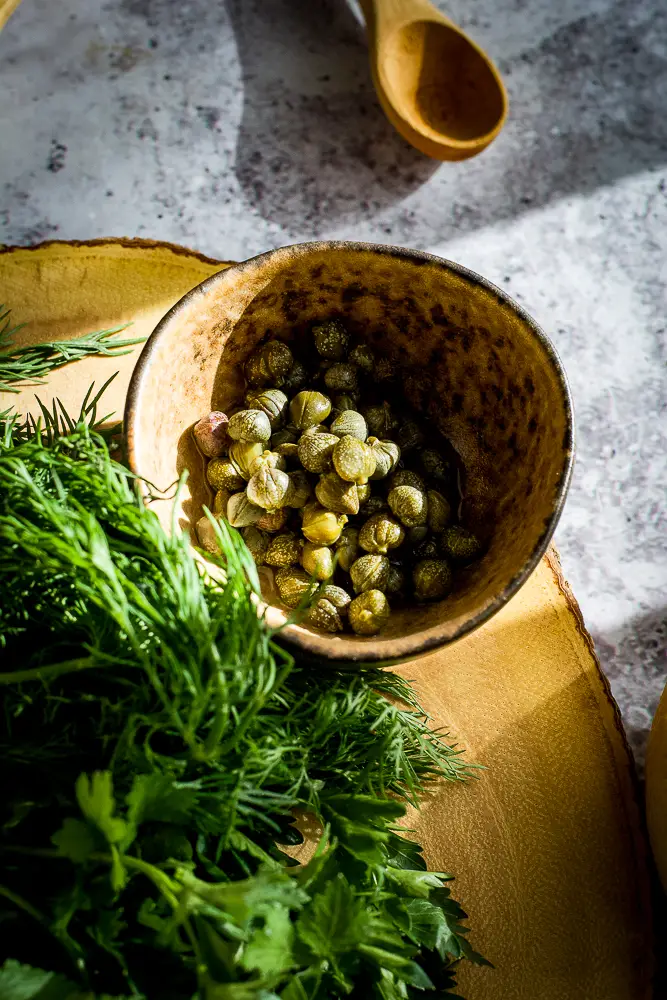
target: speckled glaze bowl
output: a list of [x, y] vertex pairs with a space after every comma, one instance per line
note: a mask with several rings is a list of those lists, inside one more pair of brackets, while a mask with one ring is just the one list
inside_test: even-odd
[[[131, 379], [125, 416], [131, 468], [152, 483], [167, 488], [185, 468], [189, 471], [188, 488], [178, 513], [181, 525], [191, 529], [212, 498], [205, 481], [203, 461], [190, 434], [196, 420], [211, 409], [226, 410], [244, 398], [243, 362], [262, 340], [277, 337], [294, 342], [308, 335], [313, 321], [338, 315], [354, 335], [367, 340], [378, 354], [397, 353], [406, 364], [424, 369], [423, 388], [410, 401], [455, 447], [466, 469], [462, 521], [483, 536], [489, 547], [482, 559], [459, 576], [455, 591], [443, 601], [393, 611], [388, 625], [379, 636], [331, 635], [290, 623], [281, 634], [294, 651], [343, 663], [395, 662], [454, 641], [482, 624], [508, 601], [536, 567], [548, 544], [564, 504], [573, 462], [573, 418], [566, 377], [551, 343], [532, 319], [502, 291], [468, 269], [425, 253], [388, 246], [337, 242], [323, 242], [284, 247], [230, 267], [197, 286], [169, 311], [148, 340]], [[267, 620], [275, 627], [287, 619], [266, 573]], [[153, 508], [168, 529], [172, 522], [172, 503], [156, 501]]]

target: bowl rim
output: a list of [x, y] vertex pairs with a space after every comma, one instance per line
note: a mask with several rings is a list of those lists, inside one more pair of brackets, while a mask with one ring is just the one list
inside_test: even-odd
[[[136, 457], [136, 417], [143, 383], [150, 371], [158, 343], [164, 332], [193, 299], [205, 295], [209, 289], [232, 274], [255, 270], [265, 262], [277, 256], [291, 257], [324, 252], [351, 250], [432, 265], [455, 274], [493, 294], [501, 305], [509, 307], [539, 342], [552, 366], [561, 391], [566, 425], [562, 448], [563, 461], [550, 515], [542, 533], [525, 563], [500, 592], [484, 609], [461, 624], [453, 633], [443, 635], [436, 625], [426, 635], [422, 632], [395, 638], [350, 639], [338, 645], [330, 641], [336, 637], [311, 631], [289, 624], [278, 631], [280, 638], [296, 652], [308, 658], [323, 658], [341, 666], [348, 664], [377, 666], [403, 661], [455, 642], [474, 631], [490, 619], [516, 594], [536, 568], [547, 550], [562, 512], [572, 478], [575, 456], [575, 433], [573, 401], [567, 377], [561, 360], [552, 341], [527, 311], [501, 288], [474, 271], [458, 263], [425, 251], [392, 245], [344, 240], [322, 240], [293, 244], [273, 249], [225, 267], [186, 292], [159, 321], [143, 347], [132, 374], [125, 403], [124, 424], [128, 463], [132, 471], [140, 478]], [[391, 650], [398, 642], [401, 651]]]

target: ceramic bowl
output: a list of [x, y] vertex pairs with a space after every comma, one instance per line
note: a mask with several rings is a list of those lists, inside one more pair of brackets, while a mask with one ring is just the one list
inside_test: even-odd
[[[536, 567], [548, 544], [564, 504], [573, 462], [573, 418], [568, 384], [554, 348], [536, 323], [501, 290], [468, 269], [428, 254], [389, 246], [324, 241], [278, 249], [223, 270], [190, 291], [163, 318], [147, 342], [131, 380], [125, 417], [131, 468], [152, 483], [166, 488], [187, 468], [190, 478], [178, 512], [181, 525], [191, 530], [211, 496], [190, 430], [200, 416], [213, 409], [226, 411], [244, 399], [243, 361], [263, 339], [278, 337], [292, 343], [308, 336], [313, 322], [337, 315], [354, 336], [369, 342], [378, 355], [396, 353], [405, 364], [423, 371], [423, 380], [414, 381], [410, 402], [454, 446], [464, 466], [462, 521], [483, 536], [487, 546], [484, 557], [461, 574], [452, 594], [442, 601], [395, 610], [380, 635], [366, 639], [352, 634], [329, 634], [291, 623], [281, 632], [284, 642], [303, 655], [346, 663], [400, 661], [458, 639], [485, 622], [509, 600]], [[265, 576], [266, 616], [271, 625], [284, 624], [287, 614]], [[171, 501], [155, 501], [154, 508], [167, 529], [172, 523]], [[401, 385], [389, 392], [389, 400], [400, 406]]]

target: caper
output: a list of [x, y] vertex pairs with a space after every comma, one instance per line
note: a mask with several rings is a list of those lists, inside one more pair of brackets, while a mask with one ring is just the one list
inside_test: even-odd
[[229, 420], [226, 414], [220, 411], [213, 411], [206, 416], [201, 418], [193, 427], [193, 435], [196, 443], [203, 455], [209, 458], [215, 458], [223, 455], [228, 442], [228, 436], [227, 429]]
[[449, 470], [448, 463], [438, 451], [434, 449], [422, 449], [419, 454], [419, 459], [426, 475], [428, 478], [440, 481], [446, 481], [449, 477]]
[[356, 485], [356, 488], [360, 509], [365, 505], [371, 496], [371, 487], [369, 483]]
[[339, 437], [349, 435], [362, 441], [366, 441], [367, 435], [367, 429], [366, 422], [362, 415], [354, 410], [345, 410], [336, 417], [330, 425], [330, 432]]
[[308, 380], [308, 372], [305, 366], [302, 362], [295, 360], [289, 372], [284, 378], [282, 385], [284, 390], [289, 394], [295, 393], [302, 389], [306, 384]]
[[380, 589], [372, 589], [361, 594], [351, 602], [349, 610], [349, 618], [350, 624], [355, 633], [366, 636], [375, 635], [382, 629], [388, 620], [390, 612], [389, 604], [385, 595]]
[[228, 456], [237, 473], [245, 480], [249, 479], [251, 475], [251, 469], [255, 459], [262, 455], [264, 448], [262, 442], [255, 442], [233, 441], [229, 448]]
[[405, 469], [400, 469], [393, 475], [389, 481], [389, 486], [391, 490], [401, 486], [411, 486], [418, 489], [422, 492], [426, 492], [426, 486], [425, 482], [421, 476], [411, 470]]
[[311, 390], [305, 390], [298, 393], [292, 400], [290, 404], [290, 412], [292, 420], [295, 426], [302, 430], [319, 424], [326, 420], [331, 411], [331, 401], [321, 393]]
[[288, 517], [288, 510], [284, 507], [273, 511], [262, 511], [262, 515], [256, 523], [257, 528], [273, 533], [281, 531], [285, 527]]
[[276, 446], [276, 452], [285, 460], [286, 464], [293, 465], [299, 463], [298, 450], [298, 445], [294, 442], [284, 442], [286, 443], [281, 443]]
[[428, 559], [436, 559], [439, 555], [439, 549], [436, 538], [427, 536], [424, 540], [413, 549], [413, 557], [419, 560]]
[[388, 502], [391, 510], [404, 526], [409, 527], [427, 524], [428, 502], [426, 493], [412, 486], [399, 486], [389, 491]]
[[405, 589], [405, 574], [398, 566], [391, 564], [387, 582], [384, 589], [387, 594], [402, 594]]
[[386, 401], [382, 403], [366, 407], [361, 410], [362, 414], [366, 420], [369, 434], [381, 439], [388, 437], [398, 427], [398, 422], [391, 409], [390, 405]]
[[376, 468], [371, 478], [375, 480], [383, 478], [393, 472], [397, 465], [401, 454], [400, 449], [397, 444], [390, 440], [381, 440], [375, 437], [370, 437], [367, 442], [373, 450], [376, 460]]
[[372, 373], [375, 365], [375, 355], [371, 348], [366, 343], [362, 343], [355, 346], [349, 353], [348, 360], [367, 373]]
[[292, 353], [286, 344], [278, 340], [272, 340], [265, 344], [256, 352], [251, 357], [246, 364], [246, 377], [250, 385], [260, 386], [270, 383], [276, 386], [280, 386], [292, 368], [293, 362]]
[[389, 575], [390, 563], [386, 556], [379, 554], [368, 554], [357, 559], [350, 568], [350, 576], [355, 592], [360, 593], [367, 590], [374, 589], [384, 590]]
[[480, 555], [482, 547], [478, 538], [471, 532], [461, 526], [454, 525], [445, 529], [440, 538], [441, 551], [454, 561], [465, 563], [473, 560]]
[[241, 529], [241, 534], [248, 549], [254, 560], [257, 565], [263, 565], [269, 544], [269, 536], [254, 525], [250, 525]]
[[341, 478], [362, 485], [366, 483], [375, 470], [376, 464], [375, 456], [370, 446], [356, 438], [346, 435], [338, 440], [332, 455], [334, 468]]
[[398, 442], [402, 452], [407, 453], [412, 450], [419, 447], [424, 441], [424, 435], [422, 429], [416, 421], [406, 421], [398, 431]]
[[401, 545], [405, 537], [404, 528], [392, 517], [385, 514], [378, 514], [371, 517], [362, 527], [359, 534], [359, 544], [366, 552], [386, 555], [388, 551]]
[[385, 357], [381, 357], [375, 362], [373, 372], [376, 381], [385, 382], [390, 382], [395, 380], [399, 371], [398, 363], [393, 358]]
[[452, 574], [449, 564], [444, 559], [424, 559], [416, 564], [413, 570], [413, 581], [415, 596], [420, 600], [436, 600], [445, 596], [451, 590]]
[[288, 426], [278, 430], [272, 435], [271, 442], [272, 449], [277, 451], [281, 445], [291, 443], [296, 443], [300, 435], [300, 431], [292, 426]]
[[206, 471], [206, 477], [210, 486], [217, 490], [223, 489], [235, 492], [244, 488], [245, 483], [244, 479], [237, 470], [235, 466], [227, 459], [223, 458], [214, 458], [208, 463]]
[[301, 470], [297, 469], [289, 473], [289, 487], [284, 499], [284, 506], [298, 509], [306, 506], [312, 494], [312, 489], [309, 481], [305, 473]]
[[288, 397], [282, 390], [274, 389], [250, 390], [246, 395], [246, 405], [251, 409], [258, 409], [265, 413], [269, 420], [272, 430], [279, 428], [285, 420], [288, 409]]
[[345, 362], [337, 362], [330, 366], [325, 373], [324, 380], [325, 384], [329, 389], [344, 392], [356, 392], [358, 388], [357, 377], [357, 370], [356, 366]]
[[285, 472], [270, 466], [264, 466], [254, 473], [247, 485], [247, 496], [253, 503], [267, 511], [272, 511], [283, 507], [290, 483], [289, 476]]
[[206, 551], [215, 555], [220, 555], [221, 551], [216, 535], [214, 526], [208, 516], [204, 515], [196, 522], [196, 530], [197, 538], [201, 547]]
[[302, 531], [306, 538], [310, 541], [325, 545], [332, 545], [338, 540], [347, 521], [347, 516], [343, 514], [337, 514], [318, 505], [306, 510], [302, 523]]
[[334, 605], [328, 600], [324, 598], [318, 598], [308, 610], [304, 618], [304, 623], [313, 627], [318, 628], [331, 633], [342, 631], [343, 625], [340, 614]]
[[[389, 513], [389, 508], [387, 502], [381, 496], [375, 495], [371, 495], [363, 505], [363, 514], [368, 517], [381, 513]], [[357, 486], [358, 491], [364, 488]]]
[[263, 366], [261, 356], [258, 352], [249, 357], [245, 364], [244, 369], [245, 376], [248, 383], [251, 387], [258, 387], [266, 384], [268, 380], [268, 376]]
[[315, 488], [315, 495], [322, 506], [329, 510], [341, 513], [353, 515], [358, 513], [359, 507], [358, 489], [355, 484], [344, 480], [334, 472], [322, 474]]
[[319, 580], [327, 580], [333, 575], [334, 569], [334, 555], [332, 549], [325, 545], [309, 541], [304, 544], [301, 556], [301, 564], [307, 573]]
[[333, 404], [332, 415], [335, 409], [337, 417], [342, 412], [349, 410], [357, 410], [357, 403], [356, 398], [348, 394], [337, 394], [333, 400]]
[[340, 361], [346, 354], [349, 339], [346, 330], [338, 320], [333, 319], [313, 326], [313, 339], [318, 353], [324, 358], [334, 361]]
[[266, 468], [273, 468], [285, 471], [286, 467], [286, 463], [285, 459], [282, 455], [274, 451], [266, 450], [253, 461], [250, 468], [251, 476]]
[[349, 572], [351, 566], [357, 557], [359, 545], [358, 541], [359, 531], [353, 527], [346, 527], [343, 531], [335, 547], [339, 567], [346, 572]]
[[443, 494], [435, 490], [427, 490], [428, 506], [428, 526], [434, 533], [439, 534], [443, 532], [447, 526], [451, 518], [451, 507], [449, 502]]
[[261, 507], [253, 503], [247, 496], [245, 492], [239, 492], [231, 496], [228, 502], [227, 509], [227, 518], [230, 524], [234, 527], [244, 527], [258, 522], [264, 512]]
[[242, 410], [236, 413], [230, 418], [228, 426], [228, 433], [231, 440], [254, 442], [267, 442], [271, 436], [271, 426], [268, 416], [262, 410], [256, 409]]
[[298, 455], [302, 465], [308, 472], [321, 473], [331, 468], [333, 452], [339, 440], [336, 436], [328, 433], [311, 433], [303, 433], [298, 443]]
[[291, 566], [279, 568], [275, 575], [275, 582], [282, 601], [290, 608], [296, 607], [304, 600], [313, 594], [317, 587], [317, 581], [312, 580], [300, 567]]
[[428, 536], [428, 528], [426, 524], [422, 525], [419, 525], [408, 528], [407, 537], [408, 544], [412, 547], [413, 550], [425, 540]]
[[265, 562], [269, 565], [277, 567], [289, 566], [297, 563], [300, 561], [303, 542], [295, 534], [291, 533], [282, 533], [277, 535], [271, 539], [265, 554]]
[[342, 587], [329, 583], [325, 583], [318, 591], [318, 597], [328, 600], [335, 608], [341, 616], [346, 615], [348, 611], [351, 600], [350, 595]]
[[[225, 489], [221, 489], [216, 492], [213, 503], [212, 512], [217, 516], [221, 516], [226, 518], [227, 506], [229, 499], [232, 495], [232, 491]], [[241, 485], [243, 485], [243, 481], [241, 481]]]

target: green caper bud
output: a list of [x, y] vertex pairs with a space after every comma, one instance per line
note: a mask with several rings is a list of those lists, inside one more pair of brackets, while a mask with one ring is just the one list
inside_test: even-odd
[[[389, 513], [389, 508], [387, 502], [381, 496], [371, 495], [367, 501], [363, 505], [363, 514], [370, 517], [380, 513]], [[365, 487], [357, 487], [358, 491]]]
[[251, 387], [257, 387], [265, 385], [268, 380], [268, 376], [265, 371], [260, 353], [255, 353], [248, 358], [245, 364], [244, 369], [245, 376], [248, 383]]
[[356, 528], [350, 527], [346, 527], [343, 531], [335, 547], [339, 567], [346, 572], [349, 572], [351, 566], [357, 557], [359, 545], [358, 540], [359, 532]]
[[363, 507], [371, 497], [371, 487], [369, 483], [357, 485], [356, 488], [359, 504], [359, 508]]
[[385, 382], [391, 382], [395, 380], [399, 371], [398, 363], [392, 358], [386, 357], [380, 357], [374, 364], [373, 372], [376, 381]]
[[389, 486], [391, 490], [401, 486], [410, 486], [420, 490], [422, 492], [426, 492], [426, 486], [425, 482], [421, 476], [411, 470], [405, 469], [400, 469], [393, 475], [389, 481]]
[[[227, 506], [229, 499], [232, 495], [232, 491], [225, 489], [221, 489], [216, 492], [213, 503], [212, 511], [214, 515], [226, 518]], [[243, 481], [241, 481], [241, 486], [243, 485]]]
[[350, 392], [355, 393], [358, 389], [357, 376], [357, 370], [356, 366], [345, 362], [337, 362], [330, 366], [326, 371], [324, 377], [325, 385], [331, 390], [336, 390], [340, 392]]
[[271, 436], [271, 426], [268, 416], [262, 410], [253, 409], [251, 410], [242, 410], [236, 413], [230, 418], [227, 430], [230, 438], [237, 441], [260, 442], [267, 442]]
[[318, 483], [315, 488], [315, 494], [320, 504], [327, 509], [339, 513], [354, 515], [359, 512], [359, 504], [358, 489], [355, 484], [342, 479], [334, 471], [321, 475]]
[[282, 601], [290, 608], [295, 608], [304, 600], [313, 594], [317, 587], [317, 581], [312, 580], [301, 568], [293, 566], [279, 568], [275, 575], [276, 586]]
[[339, 437], [347, 435], [354, 437], [361, 441], [366, 441], [367, 435], [367, 428], [366, 423], [362, 415], [354, 410], [345, 410], [336, 417], [330, 425], [330, 432]]
[[451, 518], [451, 507], [449, 502], [443, 494], [434, 490], [427, 490], [428, 506], [428, 526], [432, 532], [439, 534], [443, 532], [447, 526]]
[[354, 347], [349, 354], [348, 360], [359, 368], [367, 373], [372, 373], [375, 365], [375, 355], [371, 348], [366, 343], [361, 343]]
[[240, 528], [257, 523], [264, 512], [262, 508], [253, 503], [247, 496], [245, 492], [239, 492], [231, 496], [228, 502], [227, 509], [227, 519], [232, 526]]
[[401, 455], [400, 448], [392, 440], [381, 440], [375, 437], [370, 437], [367, 442], [373, 450], [376, 458], [376, 468], [371, 478], [375, 480], [383, 478], [393, 472], [397, 465]]
[[331, 401], [321, 393], [311, 390], [305, 390], [298, 393], [292, 400], [290, 404], [290, 412], [293, 424], [301, 430], [318, 425], [327, 419], [331, 411]]
[[222, 456], [226, 449], [228, 441], [227, 427], [229, 422], [226, 414], [220, 411], [212, 411], [196, 423], [193, 428], [193, 436], [199, 449], [205, 457], [214, 458]]
[[342, 617], [347, 614], [351, 600], [350, 595], [342, 588], [336, 585], [329, 583], [325, 583], [318, 591], [318, 597], [329, 601], [335, 608]]
[[471, 561], [478, 557], [482, 550], [481, 542], [473, 533], [458, 525], [452, 525], [444, 530], [440, 538], [441, 551], [454, 561], [463, 563]]
[[398, 442], [402, 452], [406, 453], [420, 446], [424, 440], [424, 435], [422, 430], [416, 421], [407, 421], [402, 425], [398, 431]]
[[271, 383], [275, 386], [281, 386], [293, 365], [293, 358], [290, 348], [280, 340], [272, 340], [262, 346], [256, 354], [259, 358], [259, 369], [264, 379], [259, 384]]
[[381, 554], [368, 554], [357, 559], [350, 568], [350, 578], [356, 593], [360, 593], [372, 589], [384, 590], [386, 585], [391, 565], [387, 557]]
[[335, 470], [341, 478], [362, 485], [366, 483], [375, 470], [376, 461], [372, 448], [364, 442], [360, 441], [356, 438], [347, 435], [339, 439], [333, 451], [332, 459]]
[[264, 468], [275, 468], [285, 472], [286, 464], [284, 457], [278, 453], [270, 450], [265, 450], [259, 457], [254, 460], [250, 468], [251, 476], [253, 476]]
[[238, 475], [247, 481], [251, 476], [251, 469], [254, 462], [257, 458], [263, 454], [264, 448], [262, 442], [255, 442], [235, 441], [230, 445], [228, 456], [230, 461]]
[[403, 593], [405, 589], [405, 573], [397, 566], [391, 565], [387, 582], [385, 588], [385, 592], [390, 595]]
[[298, 445], [294, 442], [286, 442], [279, 444], [276, 448], [276, 452], [284, 459], [286, 464], [293, 465], [297, 464], [299, 462], [298, 453]]
[[418, 600], [436, 600], [444, 597], [450, 591], [452, 582], [452, 573], [449, 565], [444, 559], [424, 559], [416, 564], [413, 570], [413, 582], [415, 594]]
[[347, 521], [347, 516], [343, 514], [337, 514], [322, 507], [318, 504], [306, 509], [302, 523], [302, 531], [306, 538], [310, 541], [325, 545], [332, 545], [338, 540]]
[[324, 598], [318, 598], [308, 610], [303, 620], [306, 625], [332, 633], [342, 631], [343, 625], [340, 614], [334, 605], [328, 600]]
[[256, 564], [263, 565], [269, 544], [269, 536], [260, 530], [254, 525], [250, 525], [241, 529], [241, 534], [248, 549]]
[[278, 430], [272, 435], [271, 442], [272, 449], [277, 451], [281, 445], [291, 443], [296, 443], [300, 435], [300, 431], [292, 426], [288, 426]]
[[408, 543], [412, 548], [413, 550], [425, 540], [428, 536], [428, 529], [427, 525], [419, 525], [407, 529], [407, 539]]
[[285, 419], [288, 409], [288, 397], [282, 390], [274, 389], [250, 390], [246, 395], [246, 405], [251, 409], [258, 409], [265, 413], [269, 420], [272, 430], [276, 429], [281, 426]]
[[439, 555], [439, 550], [437, 542], [435, 538], [427, 536], [421, 543], [414, 548], [413, 553], [414, 557], [419, 560], [430, 559], [436, 559]]
[[394, 514], [405, 527], [412, 527], [427, 524], [428, 502], [426, 493], [412, 486], [400, 486], [394, 488], [389, 492], [388, 499], [389, 506]]
[[217, 490], [225, 489], [234, 492], [243, 489], [245, 484], [244, 479], [239, 473], [236, 468], [228, 459], [220, 458], [214, 458], [207, 464], [206, 477], [208, 482], [211, 487]]
[[398, 422], [391, 409], [386, 401], [382, 403], [366, 407], [361, 410], [362, 414], [366, 420], [369, 434], [381, 439], [387, 438], [398, 426]]
[[349, 339], [346, 330], [338, 320], [333, 319], [313, 326], [313, 338], [317, 351], [323, 358], [339, 362], [346, 354]]
[[306, 384], [308, 380], [308, 372], [305, 366], [302, 362], [295, 360], [289, 372], [285, 377], [282, 385], [284, 390], [289, 394], [295, 393], [302, 389]]
[[285, 499], [290, 483], [289, 476], [283, 471], [265, 464], [256, 472], [252, 476], [247, 485], [247, 496], [254, 503], [265, 510], [270, 511], [282, 508], [285, 504]]
[[371, 589], [361, 594], [351, 602], [349, 610], [349, 618], [350, 624], [355, 633], [366, 636], [375, 635], [382, 629], [387, 622], [390, 614], [390, 608], [385, 594], [380, 589]]
[[296, 564], [300, 561], [303, 542], [295, 534], [291, 533], [282, 533], [277, 535], [271, 539], [265, 554], [265, 562], [269, 565], [276, 567], [282, 567]]
[[334, 569], [334, 555], [332, 549], [325, 545], [307, 541], [303, 548], [301, 556], [301, 564], [307, 573], [319, 580], [327, 580], [333, 575]]
[[289, 473], [289, 485], [287, 493], [284, 499], [284, 506], [297, 509], [303, 508], [308, 502], [312, 494], [312, 489], [309, 481], [303, 470], [295, 470]]
[[304, 432], [298, 442], [298, 456], [301, 463], [308, 472], [321, 473], [331, 468], [333, 452], [339, 440], [336, 436], [325, 432], [321, 433], [309, 432]]
[[427, 477], [441, 482], [449, 479], [449, 470], [448, 463], [438, 451], [434, 449], [422, 449], [419, 454], [419, 459]]
[[393, 518], [385, 514], [378, 514], [371, 517], [362, 527], [359, 534], [359, 544], [366, 552], [386, 555], [388, 551], [401, 545], [405, 537], [404, 528]]
[[345, 411], [350, 410], [357, 410], [357, 403], [355, 398], [348, 394], [339, 394], [334, 397], [333, 406], [336, 412], [336, 416]]
[[216, 536], [215, 529], [208, 516], [204, 515], [196, 522], [196, 533], [199, 544], [205, 551], [215, 555], [221, 555], [221, 550]]
[[270, 512], [262, 510], [262, 515], [256, 523], [256, 526], [260, 529], [272, 533], [279, 532], [285, 527], [288, 517], [288, 510], [284, 507]]

